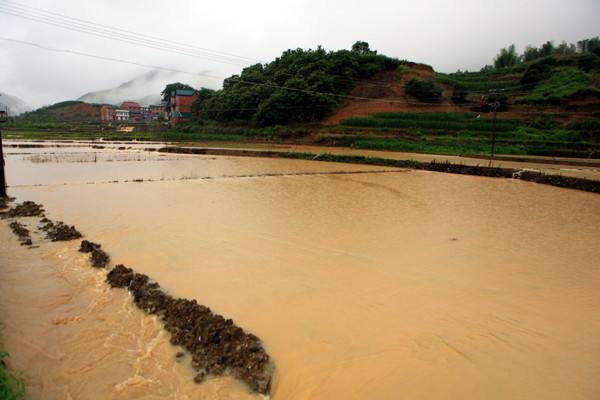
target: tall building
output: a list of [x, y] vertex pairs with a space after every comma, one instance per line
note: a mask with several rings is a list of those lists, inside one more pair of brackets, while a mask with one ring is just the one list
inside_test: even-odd
[[189, 121], [192, 117], [192, 104], [198, 97], [198, 93], [194, 90], [178, 89], [171, 92], [170, 114], [169, 119], [171, 124], [174, 125], [180, 122]]

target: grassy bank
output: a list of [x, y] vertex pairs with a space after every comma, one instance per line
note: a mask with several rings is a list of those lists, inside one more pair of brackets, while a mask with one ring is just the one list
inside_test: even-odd
[[7, 369], [4, 360], [8, 357], [8, 353], [0, 350], [0, 400], [16, 400], [23, 399], [25, 394], [25, 389], [24, 384], [10, 373]]

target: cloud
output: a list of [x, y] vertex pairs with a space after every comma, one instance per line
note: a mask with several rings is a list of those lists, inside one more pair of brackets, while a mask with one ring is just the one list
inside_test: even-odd
[[161, 101], [160, 93], [168, 83], [179, 82], [188, 82], [191, 86], [196, 88], [205, 87], [213, 82], [206, 82], [206, 78], [199, 76], [210, 74], [210, 71], [201, 71], [198, 76], [192, 76], [175, 72], [154, 69], [123, 83], [116, 87], [87, 93], [77, 99], [90, 103], [104, 103], [117, 105], [125, 101], [136, 101], [143, 105], [156, 104]]

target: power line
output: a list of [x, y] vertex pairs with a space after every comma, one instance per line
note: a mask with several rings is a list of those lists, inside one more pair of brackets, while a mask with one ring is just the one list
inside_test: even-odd
[[6, 10], [2, 8], [3, 4], [0, 4], [0, 12], [29, 20], [43, 23], [49, 25], [98, 37], [135, 45], [171, 53], [184, 55], [196, 58], [237, 66], [245, 66], [245, 64], [209, 55], [200, 54], [192, 51], [175, 48], [171, 46], [150, 41], [121, 36], [117, 34], [108, 32], [104, 32], [89, 28], [82, 27], [72, 24], [63, 23], [43, 17], [39, 17]]
[[8, 0], [3, 0], [6, 6], [11, 6], [18, 9], [29, 10], [33, 12], [55, 16], [65, 20], [79, 22], [83, 24], [90, 25], [106, 30], [118, 31], [140, 37], [154, 40], [162, 42], [194, 49], [209, 53], [213, 53], [215, 55], [225, 56], [237, 59], [249, 61], [260, 62], [260, 60], [250, 58], [226, 52], [206, 48], [194, 45], [192, 45], [159, 37], [110, 26], [89, 21], [42, 9], [26, 5], [16, 2]]

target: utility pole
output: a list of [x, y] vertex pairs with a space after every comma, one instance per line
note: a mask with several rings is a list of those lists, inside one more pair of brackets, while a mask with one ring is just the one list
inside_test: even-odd
[[[2, 134], [0, 130], [0, 198], [5, 198], [7, 197], [5, 173], [4, 169], [5, 163], [3, 154], [2, 139]], [[0, 123], [6, 122], [8, 118], [7, 113], [5, 110], [0, 109]]]
[[[497, 117], [497, 111], [500, 106], [499, 97], [497, 91], [493, 91], [488, 98], [488, 105], [493, 111], [493, 129], [492, 134], [491, 153], [488, 167], [491, 167], [494, 158], [496, 142], [497, 131], [496, 127]], [[491, 96], [494, 101], [489, 102]]]

